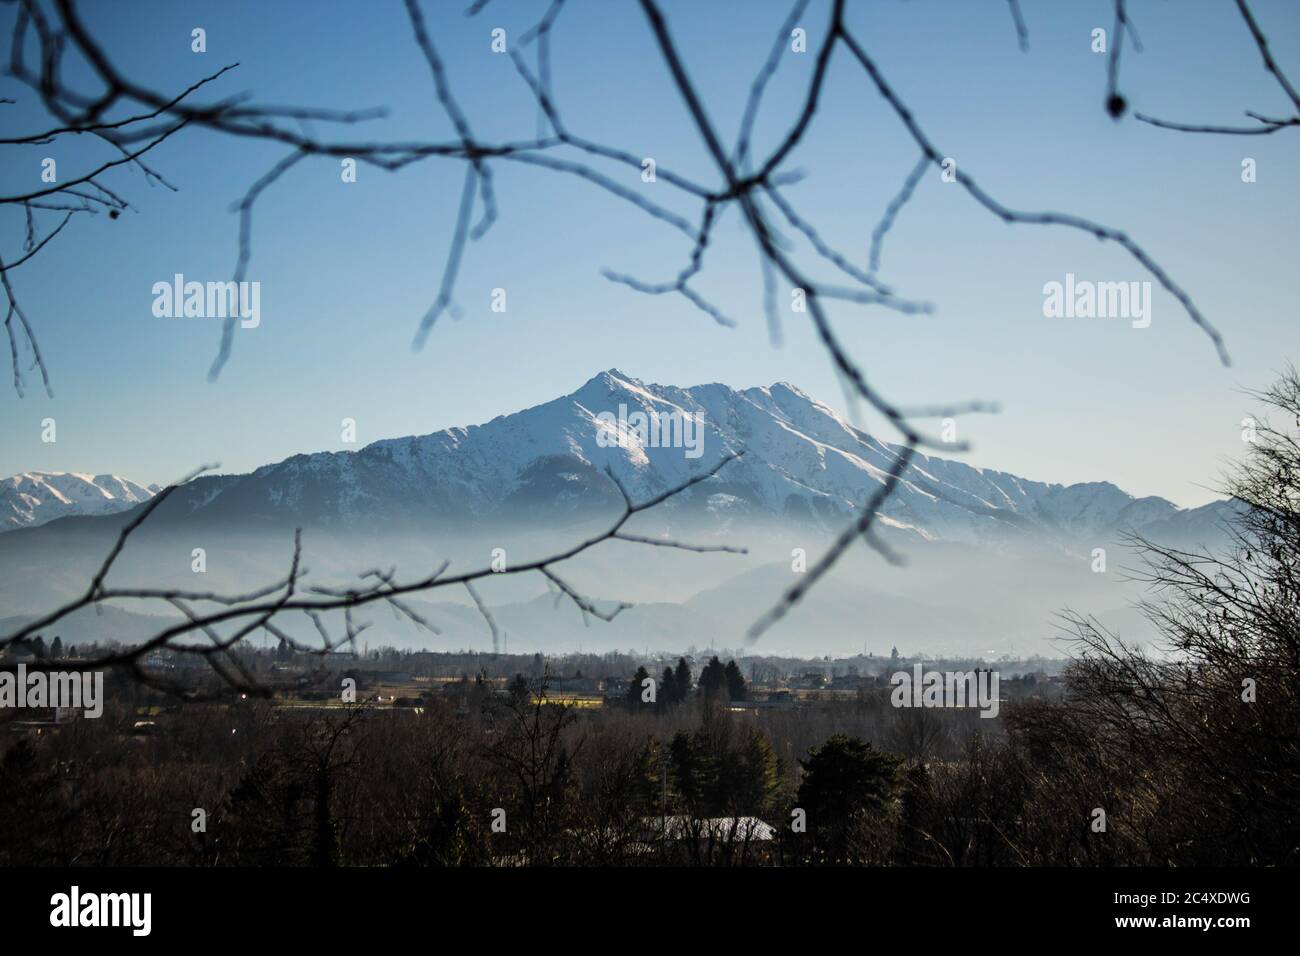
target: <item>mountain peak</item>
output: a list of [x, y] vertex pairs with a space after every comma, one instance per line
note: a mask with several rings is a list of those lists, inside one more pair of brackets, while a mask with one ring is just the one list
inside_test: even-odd
[[639, 388], [644, 386], [643, 382], [617, 368], [610, 368], [595, 375], [585, 383], [579, 391], [584, 390], [591, 386], [598, 386], [616, 390], [630, 387]]

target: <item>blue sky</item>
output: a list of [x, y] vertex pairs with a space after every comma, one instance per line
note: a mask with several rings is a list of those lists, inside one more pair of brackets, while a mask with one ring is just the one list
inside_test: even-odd
[[[216, 384], [205, 380], [220, 334], [215, 320], [154, 318], [151, 287], [179, 272], [194, 280], [226, 280], [234, 266], [238, 220], [229, 207], [285, 150], [196, 130], [179, 134], [149, 155], [180, 192], [150, 188], [134, 170], [105, 179], [136, 207], [114, 222], [103, 215], [77, 222], [11, 278], [50, 362], [56, 398], [0, 390], [0, 471], [65, 470], [118, 473], [142, 482], [167, 481], [208, 460], [236, 472], [301, 451], [341, 448], [339, 419], [355, 418], [361, 443], [483, 421], [572, 391], [597, 371], [614, 366], [645, 380], [682, 385], [720, 381], [740, 388], [786, 380], [842, 409], [842, 391], [804, 318], [785, 312], [783, 346], [769, 344], [756, 254], [733, 209], [718, 226], [698, 288], [740, 324], [722, 329], [681, 297], [647, 297], [601, 278], [603, 267], [657, 282], [674, 276], [690, 250], [683, 235], [579, 179], [498, 161], [494, 166], [501, 220], [467, 251], [456, 292], [461, 318], [442, 317], [421, 352], [410, 342], [437, 289], [463, 179], [461, 163], [436, 159], [392, 175], [362, 166], [357, 183], [343, 184], [335, 159], [303, 162], [258, 203], [249, 278], [262, 282], [261, 327], [236, 331], [233, 358]], [[1225, 335], [1235, 366], [1222, 368], [1209, 341], [1157, 286], [1151, 328], [1136, 330], [1123, 320], [1045, 319], [1042, 286], [1070, 274], [1102, 282], [1151, 279], [1122, 249], [1064, 229], [1003, 224], [931, 170], [885, 244], [882, 275], [903, 294], [936, 304], [930, 317], [834, 304], [835, 325], [876, 386], [899, 404], [996, 399], [1002, 414], [961, 419], [969, 462], [1052, 482], [1111, 480], [1132, 493], [1199, 505], [1241, 445], [1239, 422], [1253, 407], [1240, 389], [1265, 385], [1287, 359], [1300, 361], [1297, 318], [1300, 129], [1265, 137], [1187, 136], [1104, 115], [1105, 59], [1088, 48], [1093, 27], [1112, 28], [1109, 2], [1023, 2], [1031, 49], [1022, 55], [1002, 0], [852, 4], [852, 27], [940, 148], [1009, 207], [1078, 213], [1129, 232], [1182, 284]], [[85, 15], [118, 65], [157, 89], [175, 91], [235, 60], [241, 65], [206, 91], [209, 99], [249, 90], [262, 102], [352, 108], [387, 105], [390, 118], [322, 136], [451, 139], [400, 3], [153, 3], [86, 5]], [[718, 182], [635, 3], [571, 0], [554, 28], [555, 96], [572, 131], [638, 154], [711, 185]], [[1136, 110], [1174, 119], [1237, 124], [1244, 109], [1283, 115], [1288, 107], [1228, 0], [1130, 3], [1144, 51], [1125, 48], [1121, 86]], [[785, 193], [837, 248], [865, 265], [871, 230], [918, 153], [857, 66], [839, 52], [810, 134], [786, 164], [808, 175]], [[545, 11], [545, 2], [497, 0], [475, 19], [462, 17], [464, 2], [423, 4], [455, 93], [481, 140], [529, 138], [537, 110], [506, 57], [491, 52], [489, 31], [502, 26], [511, 43]], [[733, 140], [750, 82], [790, 5], [665, 2], [670, 27], [717, 127]], [[786, 53], [766, 99], [756, 135], [759, 154], [774, 145], [802, 101], [814, 56]], [[6, 192], [32, 188], [45, 156], [57, 157], [63, 177], [107, 157], [102, 144], [64, 141], [11, 152], [0, 178]], [[1281, 64], [1300, 79], [1300, 4], [1257, 0], [1252, 6]], [[46, 122], [29, 91], [3, 80], [8, 132], [29, 132]], [[634, 169], [601, 167], [693, 220], [697, 210], [663, 183], [642, 184]], [[814, 1], [803, 23], [814, 51], [827, 23], [828, 4]], [[7, 209], [7, 259], [20, 247], [23, 220]], [[190, 52], [190, 29], [207, 29], [208, 53]], [[57, 419], [58, 443], [42, 444], [40, 421]], [[1258, 182], [1241, 183], [1242, 158], [1256, 159]], [[507, 289], [507, 313], [490, 311], [492, 289]], [[868, 414], [863, 423], [886, 439], [896, 437]]]

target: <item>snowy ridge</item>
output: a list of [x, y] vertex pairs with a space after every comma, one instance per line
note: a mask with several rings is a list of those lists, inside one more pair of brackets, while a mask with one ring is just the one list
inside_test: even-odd
[[[298, 455], [245, 475], [202, 477], [185, 486], [162, 510], [175, 517], [198, 515], [221, 521], [290, 522], [342, 528], [413, 522], [448, 528], [492, 521], [558, 520], [617, 502], [617, 494], [603, 473], [610, 470], [636, 501], [650, 497], [714, 466], [722, 456], [743, 451], [744, 456], [663, 508], [667, 520], [677, 513], [707, 522], [720, 533], [745, 520], [783, 521], [837, 531], [882, 483], [901, 449], [860, 431], [827, 406], [786, 383], [737, 391], [717, 383], [684, 388], [647, 384], [613, 368], [594, 377], [572, 394], [482, 424], [448, 429], [428, 435], [381, 440], [359, 450]], [[1176, 532], [1188, 513], [1162, 498], [1135, 498], [1110, 483], [1048, 484], [939, 457], [917, 454], [882, 511], [883, 525], [925, 539], [988, 545], [1029, 536], [1067, 544], [1154, 526]], [[685, 415], [703, 431], [703, 453], [692, 459], [682, 448], [610, 442], [601, 415], [617, 414], [622, 405], [629, 412]], [[1227, 503], [1216, 503], [1194, 517], [1198, 527], [1208, 527]]]
[[76, 515], [103, 515], [122, 511], [151, 498], [157, 489], [144, 487], [120, 476], [64, 472], [28, 472], [0, 480], [0, 531], [39, 526], [59, 518]]

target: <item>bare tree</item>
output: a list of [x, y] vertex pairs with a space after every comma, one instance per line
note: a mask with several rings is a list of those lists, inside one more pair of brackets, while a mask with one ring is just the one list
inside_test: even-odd
[[[1232, 126], [1179, 122], [1161, 119], [1141, 113], [1134, 113], [1136, 119], [1154, 126], [1182, 132], [1234, 135], [1268, 135], [1289, 127], [1300, 126], [1300, 94], [1276, 62], [1270, 50], [1267, 38], [1245, 0], [1235, 0], [1237, 8], [1261, 56], [1264, 68], [1272, 75], [1295, 111], [1295, 115], [1279, 117], [1270, 117], [1251, 110], [1244, 111], [1246, 116], [1255, 121], [1256, 125], [1244, 126]], [[1122, 10], [1123, 0], [1117, 0], [1117, 11]]]
[[[265, 694], [271, 689], [252, 675], [233, 652], [241, 641], [263, 628], [296, 651], [325, 655], [352, 648], [367, 625], [354, 619], [355, 610], [384, 603], [435, 635], [439, 629], [403, 600], [407, 596], [460, 585], [469, 589], [495, 637], [496, 623], [473, 589], [473, 583], [493, 575], [540, 574], [586, 614], [608, 621], [631, 605], [621, 602], [605, 610], [570, 586], [555, 569], [560, 565], [610, 540], [699, 552], [745, 553], [743, 549], [725, 545], [698, 545], [665, 538], [645, 539], [624, 529], [632, 518], [709, 479], [738, 456], [732, 454], [705, 471], [641, 503], [634, 503], [611, 472], [608, 477], [622, 496], [623, 510], [604, 530], [549, 555], [498, 570], [487, 567], [452, 573], [447, 561], [427, 575], [406, 582], [397, 579], [395, 570], [371, 569], [360, 574], [356, 585], [345, 587], [310, 584], [302, 562], [301, 531], [296, 532], [289, 570], [284, 578], [260, 589], [236, 594], [166, 588], [131, 588], [111, 586], [106, 580], [130, 537], [178, 486], [169, 486], [147, 502], [121, 529], [112, 548], [82, 594], [0, 639], [0, 648], [31, 643], [44, 630], [78, 610], [112, 601], [167, 603], [183, 612], [184, 620], [164, 628], [138, 644], [80, 661], [34, 661], [33, 669], [91, 670], [112, 667], [124, 668], [144, 683], [177, 691], [178, 686], [144, 666], [151, 652], [163, 649], [204, 658], [229, 686], [248, 693]], [[320, 639], [319, 645], [300, 643], [279, 625], [285, 616], [297, 612], [309, 617]], [[330, 611], [344, 614], [344, 632], [331, 633], [323, 616]]]
[[[916, 424], [925, 418], [995, 410], [984, 401], [907, 409], [882, 396], [840, 339], [826, 307], [833, 300], [915, 314], [932, 309], [925, 301], [902, 297], [878, 275], [884, 238], [929, 168], [943, 168], [945, 154], [884, 74], [848, 22], [845, 0], [832, 0], [806, 94], [776, 146], [763, 157], [753, 154], [753, 127], [793, 29], [807, 13], [808, 0], [796, 0], [753, 80], [733, 145], [727, 147], [655, 0], [638, 0], [672, 85], [714, 167], [715, 183], [701, 183], [661, 165], [656, 178], [698, 209], [692, 221], [624, 183], [629, 169], [639, 172], [643, 153], [598, 142], [570, 129], [552, 90], [550, 40], [566, 0], [553, 0], [509, 55], [538, 106], [538, 129], [531, 135], [496, 143], [481, 139], [459, 102], [418, 0], [404, 0], [412, 38], [429, 70], [433, 96], [455, 130], [451, 140], [390, 141], [358, 139], [343, 131], [386, 114], [383, 108], [343, 110], [264, 104], [239, 95], [197, 102], [239, 66], [232, 63], [177, 92], [153, 89], [116, 63], [85, 23], [73, 0], [10, 0], [14, 15], [7, 74], [33, 93], [51, 118], [49, 128], [0, 140], [0, 146], [22, 146], [87, 135], [106, 144], [110, 158], [59, 183], [0, 198], [0, 204], [23, 208], [27, 227], [21, 255], [0, 259], [14, 387], [22, 395], [25, 385], [23, 352], [51, 395], [51, 373], [9, 275], [50, 245], [78, 214], [118, 216], [131, 205], [109, 178], [132, 167], [151, 184], [174, 188], [145, 158], [158, 144], [192, 129], [281, 145], [286, 152], [241, 197], [234, 281], [243, 281], [252, 256], [252, 212], [264, 192], [308, 159], [349, 157], [385, 172], [396, 172], [433, 158], [464, 163], [459, 207], [436, 294], [416, 325], [414, 347], [421, 347], [439, 317], [453, 306], [457, 276], [469, 243], [483, 236], [500, 217], [492, 181], [495, 164], [512, 163], [579, 178], [680, 232], [691, 245], [686, 265], [672, 279], [654, 282], [606, 270], [605, 277], [644, 294], [680, 294], [717, 323], [730, 323], [723, 309], [705, 300], [690, 283], [702, 271], [714, 229], [724, 209], [735, 205], [757, 251], [764, 307], [774, 340], [780, 340], [777, 282], [802, 291], [817, 335], [849, 395], [883, 415], [901, 439], [883, 482], [825, 553], [749, 630], [753, 641], [805, 596], [859, 538], [890, 560], [899, 560], [874, 533], [875, 519], [919, 448], [939, 445]], [[472, 584], [487, 572], [430, 575], [399, 584], [394, 571], [369, 571], [360, 586], [332, 592], [318, 586], [302, 595], [301, 542], [296, 540], [287, 577], [256, 592], [234, 595], [108, 587], [104, 580], [129, 536], [166, 492], [129, 524], [85, 594], [0, 641], [0, 646], [33, 636], [75, 609], [112, 599], [167, 601], [187, 618], [134, 649], [92, 665], [121, 664], [136, 669], [144, 655], [190, 634], [205, 634], [211, 643], [186, 650], [204, 654], [236, 687], [253, 684], [224, 652], [262, 626], [288, 642], [274, 622], [281, 613], [310, 614], [327, 651], [356, 638], [353, 609], [382, 601], [424, 625], [401, 596], [451, 584], [467, 587], [496, 637], [496, 627]], [[828, 244], [784, 192], [803, 175], [786, 167], [816, 118], [834, 57], [847, 57], [889, 107], [920, 155], [873, 233], [867, 269]], [[1128, 233], [1075, 214], [1018, 210], [993, 197], [962, 167], [954, 179], [973, 201], [1004, 223], [1057, 226], [1119, 245], [1168, 290], [1228, 362], [1222, 338], [1185, 289]], [[629, 507], [610, 533], [513, 572], [538, 571], [589, 615], [605, 616], [556, 576], [553, 566], [611, 537], [650, 543], [620, 531], [627, 518], [648, 506]], [[1109, 69], [1113, 114], [1123, 33], [1137, 40], [1122, 0], [1115, 0], [1116, 24]], [[1270, 70], [1296, 100], [1244, 0], [1237, 1]], [[236, 317], [226, 319], [209, 377], [216, 378], [231, 357]], [[68, 83], [62, 66], [70, 53], [87, 67], [97, 86], [85, 92]], [[802, 261], [794, 235], [847, 284], [822, 281]], [[333, 609], [348, 613], [343, 637], [328, 635], [319, 615]], [[1021, 48], [1029, 33], [1016, 0], [1009, 1]], [[338, 134], [318, 136], [303, 131], [303, 120], [323, 124]], [[477, 0], [464, 13], [475, 17], [488, 3]], [[238, 627], [224, 636], [215, 629], [226, 622]], [[37, 221], [53, 214], [42, 236]], [[1296, 121], [1260, 121], [1276, 128]]]
[[1153, 592], [1143, 608], [1164, 639], [1164, 646], [1151, 650], [1135, 646], [1090, 618], [1073, 613], [1069, 619], [1082, 654], [1070, 671], [1072, 692], [1068, 703], [1094, 740], [1106, 740], [1117, 779], [1140, 781], [1152, 823], [1146, 846], [1159, 862], [1179, 860], [1187, 835], [1177, 831], [1202, 819], [1218, 821], [1190, 845], [1209, 858], [1255, 864], [1293, 862], [1300, 843], [1296, 794], [1300, 792], [1300, 434], [1300, 375], [1290, 367], [1277, 384], [1255, 396], [1294, 424], [1255, 422], [1245, 461], [1230, 475], [1225, 488], [1242, 506], [1232, 530], [1232, 546], [1223, 553], [1174, 549], [1136, 537], [1146, 563], [1141, 575]]
[[573, 785], [572, 761], [582, 748], [582, 739], [572, 744], [566, 739], [566, 730], [576, 719], [576, 714], [561, 702], [548, 700], [549, 672], [525, 685], [522, 693], [511, 693], [503, 700], [493, 700], [488, 703], [492, 730], [484, 757], [499, 768], [506, 782], [501, 792], [511, 794], [513, 804], [507, 808], [506, 831], [529, 865], [543, 865], [555, 862], [569, 804], [568, 792]]

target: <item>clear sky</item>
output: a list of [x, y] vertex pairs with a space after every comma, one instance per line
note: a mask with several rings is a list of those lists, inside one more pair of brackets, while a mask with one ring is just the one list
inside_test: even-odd
[[[340, 418], [355, 418], [361, 443], [486, 420], [567, 393], [610, 366], [650, 381], [682, 385], [718, 381], [742, 388], [786, 380], [842, 409], [842, 391], [803, 317], [786, 312], [784, 345], [769, 344], [755, 250], [732, 209], [718, 227], [698, 288], [740, 324], [722, 329], [681, 297], [647, 297], [601, 278], [602, 267], [661, 282], [684, 265], [690, 244], [681, 234], [578, 178], [499, 161], [494, 168], [501, 220], [467, 251], [456, 293], [460, 318], [442, 317], [422, 351], [410, 347], [417, 324], [436, 294], [463, 178], [462, 163], [438, 159], [392, 175], [362, 166], [357, 183], [342, 183], [337, 159], [305, 161], [266, 194], [257, 208], [249, 279], [261, 281], [261, 327], [236, 331], [233, 358], [216, 384], [205, 380], [220, 335], [217, 320], [154, 318], [151, 287], [178, 272], [198, 281], [227, 279], [234, 267], [238, 221], [230, 206], [285, 150], [196, 130], [179, 134], [149, 155], [180, 192], [150, 187], [130, 169], [104, 180], [136, 207], [114, 222], [102, 215], [76, 222], [11, 278], [49, 359], [56, 397], [0, 389], [0, 472], [63, 470], [117, 473], [141, 482], [167, 481], [208, 460], [240, 471], [302, 451], [340, 448]], [[1018, 209], [1075, 212], [1128, 231], [1181, 283], [1224, 334], [1235, 366], [1222, 368], [1209, 341], [1157, 285], [1150, 328], [1133, 330], [1124, 319], [1045, 319], [1042, 286], [1071, 274], [1096, 282], [1152, 279], [1119, 248], [1066, 229], [1003, 224], [931, 170], [887, 241], [881, 274], [905, 295], [934, 302], [936, 314], [917, 318], [846, 304], [831, 307], [838, 329], [883, 394], [906, 405], [980, 398], [1001, 402], [1002, 414], [960, 420], [970, 462], [1049, 482], [1111, 480], [1132, 493], [1199, 505], [1241, 443], [1239, 421], [1253, 409], [1239, 389], [1265, 385], [1288, 358], [1299, 362], [1300, 128], [1258, 137], [1189, 136], [1105, 116], [1105, 58], [1090, 51], [1090, 31], [1113, 26], [1110, 2], [1023, 2], [1031, 48], [1019, 53], [1009, 9], [1001, 0], [851, 3], [853, 28], [940, 148], [1004, 203]], [[352, 108], [387, 105], [392, 117], [339, 132], [346, 137], [451, 139], [400, 3], [219, 2], [83, 4], [113, 60], [141, 81], [174, 93], [231, 61], [241, 65], [198, 96], [213, 99], [248, 90], [261, 102]], [[636, 5], [628, 0], [571, 0], [554, 28], [554, 92], [571, 129], [714, 185], [717, 180]], [[1144, 49], [1125, 48], [1120, 86], [1137, 110], [1173, 119], [1239, 124], [1244, 109], [1285, 115], [1288, 106], [1228, 0], [1129, 3]], [[809, 174], [786, 194], [846, 254], [865, 265], [872, 227], [919, 155], [899, 123], [841, 49], [809, 135], [786, 164]], [[546, 9], [542, 0], [497, 0], [471, 20], [462, 1], [424, 3], [454, 91], [482, 140], [532, 137], [537, 109], [507, 58], [490, 51], [490, 30], [502, 26], [513, 43]], [[749, 85], [789, 8], [788, 3], [664, 2], [669, 24], [716, 125], [733, 140]], [[0, 182], [7, 193], [32, 187], [47, 155], [65, 177], [109, 156], [104, 144], [77, 140], [8, 151]], [[799, 106], [814, 64], [813, 53], [784, 55], [758, 124], [757, 149], [772, 148]], [[1279, 62], [1300, 82], [1300, 3], [1254, 0]], [[0, 80], [6, 135], [33, 131], [46, 122], [29, 91]], [[602, 168], [693, 219], [698, 209], [630, 168]], [[814, 52], [826, 27], [828, 4], [815, 0], [802, 23]], [[5, 206], [7, 259], [21, 247], [22, 215]], [[58, 443], [41, 443], [41, 419], [57, 419]], [[208, 52], [191, 53], [190, 30], [206, 28]], [[507, 290], [507, 313], [490, 311], [492, 289]], [[1240, 181], [1244, 157], [1256, 159], [1257, 182]], [[870, 416], [863, 423], [888, 440], [896, 437]]]

